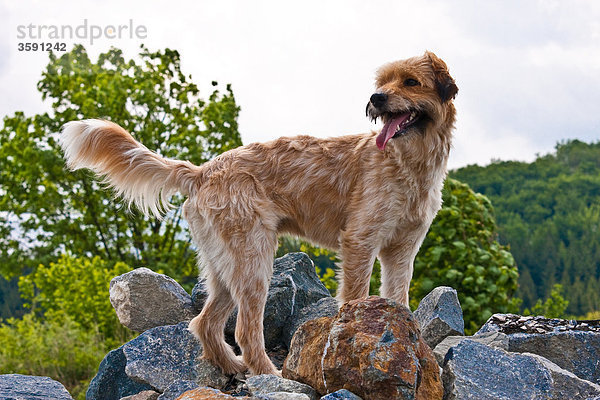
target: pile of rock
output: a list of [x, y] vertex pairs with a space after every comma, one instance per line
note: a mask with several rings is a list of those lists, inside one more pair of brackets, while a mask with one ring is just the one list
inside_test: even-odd
[[[172, 279], [143, 268], [115, 278], [111, 283], [110, 297], [121, 323], [142, 334], [106, 356], [88, 390], [86, 399], [273, 399], [523, 399], [600, 399], [600, 323], [596, 321], [570, 321], [496, 314], [473, 336], [464, 337], [464, 324], [456, 290], [445, 287], [436, 288], [424, 298], [414, 313], [392, 301], [374, 296], [365, 300], [348, 302], [338, 310], [337, 304], [315, 274], [312, 262], [303, 253], [294, 253], [276, 260], [265, 312], [264, 327], [267, 352], [277, 366], [282, 368], [283, 378], [272, 375], [246, 376], [242, 374], [228, 376], [209, 363], [200, 359], [202, 347], [187, 330], [187, 321], [200, 311], [208, 293], [201, 281], [190, 296]], [[235, 316], [231, 316], [226, 329], [227, 340], [234, 345]]]

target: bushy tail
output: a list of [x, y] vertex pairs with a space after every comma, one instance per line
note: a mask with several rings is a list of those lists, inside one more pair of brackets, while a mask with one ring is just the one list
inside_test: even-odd
[[146, 214], [150, 212], [159, 217], [171, 206], [168, 200], [171, 195], [178, 191], [189, 196], [196, 190], [200, 168], [187, 161], [180, 161], [163, 158], [136, 141], [129, 133], [117, 124], [105, 120], [89, 119], [80, 121], [72, 121], [63, 126], [60, 138], [60, 144], [65, 154], [68, 167], [73, 170], [84, 168], [88, 168], [105, 177], [105, 182], [115, 189], [116, 193], [121, 196], [128, 202], [129, 206], [133, 203]]

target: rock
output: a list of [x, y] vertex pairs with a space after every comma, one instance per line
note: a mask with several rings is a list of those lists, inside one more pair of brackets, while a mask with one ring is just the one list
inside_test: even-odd
[[45, 399], [68, 400], [74, 400], [62, 384], [48, 377], [34, 376], [14, 374], [5, 374], [0, 376], [0, 399], [13, 400], [41, 400]]
[[437, 287], [422, 299], [414, 315], [420, 325], [422, 337], [425, 341], [432, 349], [446, 337], [449, 336], [464, 335], [464, 322], [461, 307], [458, 298], [456, 290], [449, 287]]
[[600, 320], [589, 320], [583, 321], [559, 319], [554, 318], [552, 319], [541, 316], [523, 316], [512, 314], [494, 314], [488, 320], [480, 329], [478, 333], [482, 333], [492, 331], [500, 331], [506, 334], [521, 333], [541, 334], [542, 333], [572, 331], [593, 332], [600, 333]]
[[247, 379], [246, 383], [250, 392], [253, 396], [266, 395], [274, 392], [301, 393], [307, 395], [309, 399], [314, 400], [318, 399], [319, 397], [314, 389], [308, 385], [291, 380], [278, 377], [274, 375], [266, 374], [260, 375], [252, 376]]
[[253, 396], [252, 400], [253, 399], [260, 400], [310, 400], [310, 397], [308, 395], [301, 393], [277, 392], [273, 392], [268, 394]]
[[98, 372], [91, 382], [86, 393], [86, 400], [111, 400], [118, 399], [153, 389], [150, 385], [133, 381], [125, 372], [126, 358], [123, 352], [123, 346], [111, 351], [106, 355], [100, 364]]
[[336, 317], [324, 317], [307, 322], [300, 327], [293, 338], [289, 354], [283, 369], [283, 376], [310, 385], [322, 395], [342, 389], [346, 389], [365, 399], [441, 399], [443, 393], [438, 367], [432, 351], [421, 338], [417, 322], [408, 309], [388, 299], [373, 296], [363, 300], [352, 301], [342, 306]]
[[572, 400], [585, 399], [600, 394], [600, 387], [590, 382], [580, 379], [555, 365], [549, 366], [550, 361], [542, 361], [540, 357], [526, 354], [514, 354], [467, 339], [449, 350], [444, 366], [443, 375], [445, 394], [444, 399], [479, 399], [483, 400], [502, 399], [518, 400], [523, 399], [563, 399], [568, 398]]
[[201, 387], [203, 388], [194, 389], [186, 392], [177, 398], [177, 400], [214, 400], [212, 399], [234, 400], [251, 399], [248, 397], [234, 397], [227, 394], [223, 393], [216, 389], [205, 387]]
[[[284, 328], [289, 329], [302, 309], [308, 305], [314, 303], [323, 298], [331, 297], [330, 293], [318, 278], [312, 261], [305, 253], [291, 253], [275, 260], [273, 276], [271, 280], [265, 309], [263, 327], [264, 327], [265, 347], [269, 350], [281, 345], [287, 346], [284, 337]], [[235, 331], [235, 320], [238, 313], [234, 313], [227, 323], [225, 330], [226, 335], [233, 339]]]
[[290, 324], [283, 327], [283, 337], [285, 345], [289, 349], [293, 336], [297, 329], [305, 322], [322, 317], [333, 317], [339, 312], [339, 306], [337, 300], [332, 297], [323, 297], [315, 303], [307, 305], [299, 311], [297, 316], [293, 319]]
[[322, 399], [319, 400], [362, 400], [360, 397], [349, 391], [345, 389], [342, 389], [335, 392], [334, 392], [320, 398]]
[[158, 400], [174, 400], [187, 391], [199, 388], [200, 385], [193, 381], [185, 380], [177, 380], [169, 385], [169, 386], [158, 398]]
[[121, 323], [134, 331], [141, 332], [154, 327], [175, 324], [182, 321], [191, 319], [194, 315], [191, 299], [185, 290], [173, 279], [164, 275], [156, 273], [147, 268], [139, 268], [125, 274], [113, 278], [110, 283], [110, 301], [114, 308]]
[[555, 319], [549, 319], [541, 317], [523, 317], [510, 314], [494, 314], [484, 325], [478, 333], [495, 331], [507, 334], [508, 338], [508, 350], [512, 352], [525, 352], [537, 354], [555, 363], [560, 367], [569, 371], [581, 378], [595, 383], [600, 384], [600, 332], [596, 330], [596, 326], [600, 326], [600, 321], [578, 321]]
[[176, 380], [186, 380], [195, 381], [200, 386], [208, 386], [220, 388], [226, 385], [230, 378], [221, 373], [219, 368], [204, 360], [199, 359], [201, 353], [201, 345], [187, 329], [187, 322], [183, 322], [176, 325], [159, 327], [148, 330], [122, 347], [127, 361], [125, 369], [128, 376], [137, 381], [146, 383], [163, 393]]
[[464, 336], [451, 336], [447, 337], [434, 348], [434, 354], [439, 365], [443, 367], [444, 359], [449, 349], [457, 345], [466, 339], [472, 340], [489, 346], [499, 348], [508, 352], [508, 336], [499, 332], [489, 332], [473, 336], [468, 337]]
[[134, 395], [127, 396], [120, 399], [121, 400], [155, 400], [159, 399], [160, 393], [156, 392], [152, 390], [146, 390]]

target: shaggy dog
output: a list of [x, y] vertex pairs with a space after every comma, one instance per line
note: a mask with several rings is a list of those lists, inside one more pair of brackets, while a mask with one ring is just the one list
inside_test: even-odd
[[[183, 210], [199, 253], [200, 266], [207, 282], [209, 296], [201, 313], [190, 322], [189, 329], [203, 344], [203, 356], [230, 374], [248, 369], [255, 374], [278, 373], [265, 352], [262, 321], [278, 234], [286, 233], [303, 237], [314, 243], [340, 252], [342, 260], [338, 299], [343, 302], [367, 296], [373, 263], [378, 256], [382, 269], [381, 295], [407, 305], [414, 258], [434, 217], [441, 206], [441, 191], [445, 175], [456, 111], [452, 101], [458, 90], [443, 61], [429, 51], [422, 56], [386, 64], [377, 71], [376, 91], [370, 98], [365, 112], [373, 120], [382, 119], [384, 126], [380, 132], [324, 139], [302, 136], [252, 144], [229, 151], [200, 166], [184, 161], [166, 159], [149, 150], [118, 125], [104, 120], [69, 121], [63, 128], [60, 141], [70, 169], [89, 168], [104, 176], [118, 194], [141, 209], [160, 216], [171, 194], [178, 191], [187, 196]], [[235, 335], [243, 356], [238, 358], [224, 339], [224, 324], [237, 305], [238, 313]]]

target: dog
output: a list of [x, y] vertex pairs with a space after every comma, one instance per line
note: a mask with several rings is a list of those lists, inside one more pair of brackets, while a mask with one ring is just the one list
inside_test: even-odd
[[[177, 191], [188, 197], [182, 207], [193, 239], [198, 247], [199, 265], [208, 286], [209, 296], [200, 314], [189, 322], [189, 329], [203, 345], [203, 358], [219, 366], [226, 373], [249, 371], [254, 374], [279, 374], [265, 352], [262, 321], [279, 233], [293, 234], [339, 252], [342, 260], [337, 298], [341, 302], [368, 297], [371, 271], [377, 256], [381, 263], [381, 295], [408, 306], [409, 286], [413, 271], [413, 261], [434, 217], [441, 206], [441, 191], [445, 177], [456, 113], [453, 101], [458, 89], [444, 62], [430, 51], [423, 55], [386, 64], [376, 72], [376, 92], [368, 100], [366, 115], [374, 121], [381, 119], [384, 125], [381, 131], [326, 139], [300, 136], [247, 145], [227, 152], [198, 167], [187, 161], [166, 159], [144, 147], [120, 126], [105, 120], [72, 121], [63, 126], [60, 141], [69, 169], [89, 168], [103, 176], [117, 194], [146, 212], [160, 216], [168, 205], [169, 196]], [[224, 339], [224, 324], [237, 305], [238, 311], [235, 337], [242, 354], [238, 357]]]

